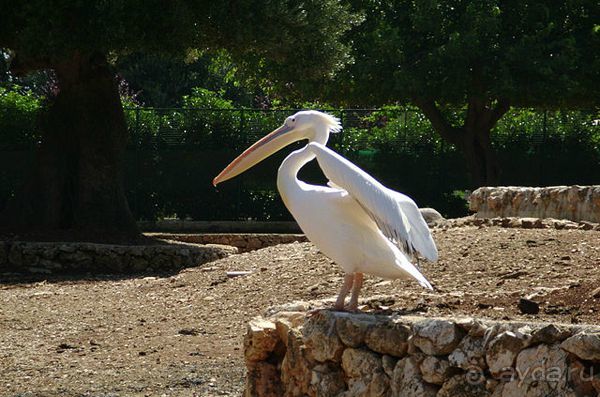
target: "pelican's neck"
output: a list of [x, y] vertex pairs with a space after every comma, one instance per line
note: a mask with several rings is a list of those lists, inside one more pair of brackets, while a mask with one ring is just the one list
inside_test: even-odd
[[309, 132], [308, 137], [309, 141], [306, 146], [301, 149], [294, 151], [287, 156], [279, 167], [277, 181], [278, 189], [285, 201], [286, 192], [295, 187], [299, 187], [299, 182], [297, 175], [300, 169], [306, 164], [311, 161], [316, 157], [309, 145], [312, 141], [326, 146], [329, 136], [329, 129], [325, 124], [317, 126]]
[[281, 189], [282, 184], [292, 182], [297, 182], [297, 175], [300, 169], [306, 164], [315, 158], [315, 154], [310, 149], [308, 145], [301, 149], [294, 151], [287, 156], [281, 164], [278, 171], [278, 179], [277, 177], [278, 186]]
[[329, 138], [329, 128], [327, 125], [323, 124], [319, 124], [313, 128], [312, 133], [309, 137], [309, 143], [312, 142], [320, 143], [321, 145], [326, 146]]

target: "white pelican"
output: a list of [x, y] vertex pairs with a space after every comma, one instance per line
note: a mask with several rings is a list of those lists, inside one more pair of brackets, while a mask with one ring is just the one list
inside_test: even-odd
[[[387, 188], [360, 168], [325, 146], [331, 132], [338, 132], [342, 128], [338, 120], [330, 115], [315, 111], [301, 111], [286, 119], [284, 124], [252, 145], [228, 165], [213, 181], [213, 186], [238, 175], [289, 144], [302, 139], [308, 139], [308, 144], [304, 148], [294, 151], [285, 158], [278, 170], [277, 185], [283, 201], [307, 237], [323, 253], [343, 268], [346, 273], [343, 284], [335, 305], [336, 310], [343, 310], [346, 296], [351, 288], [353, 292], [347, 309], [356, 310], [364, 273], [390, 279], [413, 277], [423, 287], [432, 289], [431, 284], [409, 260], [416, 258], [417, 253], [431, 261], [437, 261], [437, 249], [427, 225], [414, 201], [407, 196]], [[311, 185], [299, 180], [296, 175], [302, 167], [316, 158], [325, 176], [330, 180], [327, 186]]]

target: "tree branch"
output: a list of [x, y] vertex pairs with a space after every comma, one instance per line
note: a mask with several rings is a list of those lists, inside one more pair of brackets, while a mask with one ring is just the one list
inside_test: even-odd
[[499, 99], [497, 104], [495, 108], [491, 111], [491, 115], [488, 123], [490, 129], [494, 127], [499, 120], [503, 116], [509, 111], [510, 107], [510, 102], [506, 98], [502, 99]]
[[29, 57], [23, 56], [19, 53], [15, 51], [15, 55], [11, 61], [10, 66], [10, 70], [14, 75], [19, 76], [24, 76], [30, 72], [42, 69], [47, 69], [53, 67], [49, 59], [44, 57]]
[[480, 96], [472, 95], [468, 98], [467, 113], [464, 124], [466, 133], [471, 133], [477, 129], [477, 124], [481, 122], [481, 116], [485, 109], [485, 102]]
[[487, 106], [484, 100], [480, 97], [474, 97], [469, 98], [468, 105], [467, 114], [465, 122], [465, 132], [473, 134], [477, 134], [482, 132], [491, 130], [502, 116], [510, 109], [509, 101], [505, 99], [499, 99], [495, 107]]
[[412, 102], [422, 111], [429, 120], [434, 128], [440, 135], [443, 139], [453, 144], [460, 144], [460, 136], [462, 133], [462, 129], [452, 126], [445, 118], [433, 100], [420, 98], [414, 98]]

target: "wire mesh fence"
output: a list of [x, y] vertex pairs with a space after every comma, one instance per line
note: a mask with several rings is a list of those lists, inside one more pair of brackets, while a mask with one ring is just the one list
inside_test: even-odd
[[[213, 177], [246, 147], [280, 125], [295, 109], [273, 110], [251, 109], [180, 109], [130, 108], [125, 111], [130, 136], [125, 157], [125, 184], [131, 209], [139, 220], [173, 216], [201, 220], [253, 219], [268, 220], [287, 220], [290, 216], [280, 200], [275, 187], [276, 171], [284, 156], [302, 143], [283, 150], [247, 172], [215, 189], [211, 183]], [[422, 206], [433, 206], [446, 215], [454, 216], [466, 214], [466, 207], [462, 192], [470, 186], [463, 158], [455, 148], [441, 140], [424, 116], [416, 110], [395, 107], [388, 109], [324, 109], [340, 119], [344, 130], [331, 136], [329, 146], [353, 161], [390, 187], [410, 195]], [[515, 185], [600, 184], [600, 133], [595, 112], [554, 112], [517, 110], [503, 118], [493, 132], [493, 143], [503, 170], [501, 183]], [[0, 210], [23, 181], [40, 135], [34, 130], [17, 136], [0, 128]], [[299, 177], [313, 183], [326, 183], [316, 164], [310, 163], [301, 172]]]

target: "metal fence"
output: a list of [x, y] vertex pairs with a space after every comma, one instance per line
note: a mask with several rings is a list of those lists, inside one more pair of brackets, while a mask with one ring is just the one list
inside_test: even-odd
[[[202, 220], [252, 219], [271, 220], [287, 220], [289, 215], [280, 200], [275, 188], [276, 169], [290, 149], [283, 150], [240, 176], [214, 189], [211, 183], [213, 177], [244, 148], [281, 124], [296, 109], [274, 110], [250, 109], [164, 109], [132, 108], [125, 110], [130, 136], [126, 156], [125, 183], [130, 206], [139, 220], [173, 216]], [[358, 164], [390, 187], [410, 194], [421, 206], [434, 206], [447, 215], [460, 215], [467, 212], [460, 192], [470, 186], [462, 155], [453, 147], [442, 141], [422, 114], [412, 109], [386, 109], [329, 109], [328, 112], [339, 118], [344, 128], [341, 133], [332, 135], [329, 146]], [[594, 112], [539, 112], [517, 111], [502, 119], [493, 134], [493, 142], [503, 168], [502, 184], [522, 185], [587, 184], [600, 182], [600, 130], [593, 122]], [[0, 129], [0, 209], [23, 180], [35, 146], [36, 132], [13, 139]], [[325, 180], [316, 164], [310, 164], [301, 171], [301, 178], [322, 184]]]
[[[131, 138], [130, 148], [149, 146], [166, 148], [171, 147], [210, 148], [239, 150], [282, 124], [286, 117], [298, 111], [298, 109], [279, 109], [275, 110], [253, 109], [193, 109], [171, 108], [125, 108]], [[342, 150], [348, 149], [344, 144], [345, 131], [357, 129], [367, 130], [377, 126], [377, 122], [373, 123], [368, 120], [370, 116], [382, 112], [374, 109], [323, 109], [329, 113], [339, 118], [344, 128], [341, 132], [330, 137], [330, 144]], [[407, 126], [411, 115], [417, 115], [415, 111], [392, 109], [381, 115], [382, 120], [388, 118], [403, 120], [403, 126]]]

